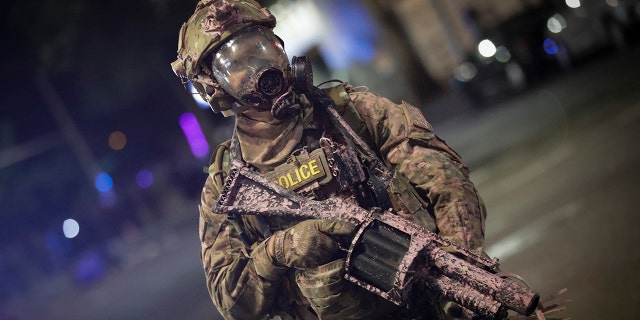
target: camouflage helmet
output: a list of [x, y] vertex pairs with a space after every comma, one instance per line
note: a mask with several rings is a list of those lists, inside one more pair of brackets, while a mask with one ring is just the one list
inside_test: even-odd
[[181, 27], [178, 43], [178, 57], [171, 65], [174, 72], [185, 83], [190, 81], [201, 96], [211, 107], [216, 112], [221, 112], [226, 116], [234, 114], [231, 110], [234, 99], [223, 90], [213, 77], [207, 57], [226, 40], [239, 31], [251, 26], [261, 25], [273, 29], [276, 23], [275, 17], [265, 8], [253, 0], [200, 0], [197, 5], [194, 14]]

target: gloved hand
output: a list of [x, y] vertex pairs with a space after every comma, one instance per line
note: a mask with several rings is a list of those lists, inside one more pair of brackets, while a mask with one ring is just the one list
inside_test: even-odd
[[355, 229], [355, 225], [347, 222], [339, 221], [317, 220], [312, 219], [303, 221], [294, 226], [284, 230], [275, 232], [265, 243], [266, 251], [270, 257], [277, 265], [284, 266], [291, 268], [302, 269], [319, 266], [333, 260], [339, 250], [338, 243], [330, 236], [335, 235], [350, 235]]
[[390, 310], [393, 310], [396, 306], [369, 292], [361, 289], [350, 283], [344, 278], [344, 269], [345, 259], [337, 259], [326, 264], [303, 270], [297, 270], [295, 278], [297, 284], [302, 294], [308, 301], [318, 318], [325, 320], [344, 319], [368, 319], [377, 318], [373, 315], [388, 315]]

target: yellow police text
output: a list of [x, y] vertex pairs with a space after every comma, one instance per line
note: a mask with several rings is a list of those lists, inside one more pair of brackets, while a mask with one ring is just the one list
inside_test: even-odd
[[279, 176], [276, 181], [278, 184], [288, 189], [292, 188], [298, 185], [301, 185], [318, 177], [317, 176], [323, 172], [319, 168], [317, 159], [313, 159], [300, 166], [295, 168]]

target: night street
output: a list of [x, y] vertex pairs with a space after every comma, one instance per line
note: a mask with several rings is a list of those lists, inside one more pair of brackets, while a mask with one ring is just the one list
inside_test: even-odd
[[504, 269], [519, 273], [544, 295], [564, 287], [570, 288], [567, 297], [573, 300], [565, 314], [575, 319], [635, 319], [640, 313], [638, 287], [640, 280], [637, 274], [640, 251], [633, 249], [640, 240], [640, 234], [635, 229], [640, 221], [634, 203], [640, 195], [638, 186], [640, 151], [637, 147], [637, 139], [640, 135], [640, 94], [623, 97], [590, 110], [538, 142], [521, 146], [492, 163], [475, 171], [474, 178], [485, 199], [490, 215], [487, 225], [488, 254], [502, 259]]
[[[640, 261], [640, 251], [634, 249], [640, 239], [640, 234], [635, 229], [640, 221], [635, 203], [640, 195], [638, 184], [640, 177], [640, 149], [636, 146], [640, 133], [640, 96], [639, 65], [631, 60], [639, 54], [637, 48], [632, 52], [617, 54], [588, 66], [567, 77], [531, 91], [516, 101], [509, 102], [479, 117], [472, 129], [482, 142], [476, 144], [461, 133], [451, 141], [472, 164], [478, 163], [471, 176], [485, 201], [489, 212], [486, 235], [486, 249], [490, 256], [501, 258], [503, 270], [512, 271], [522, 276], [544, 296], [565, 287], [569, 289], [565, 296], [573, 301], [562, 315], [576, 319], [634, 319], [640, 316], [640, 295], [637, 290], [640, 280], [637, 272]], [[486, 162], [482, 161], [486, 156], [493, 160]]]
[[[640, 317], [640, 277], [637, 272], [640, 264], [640, 233], [636, 229], [640, 220], [635, 204], [640, 195], [640, 149], [637, 142], [640, 132], [640, 80], [636, 49], [629, 52], [613, 55], [531, 90], [516, 98], [482, 111], [468, 109], [462, 117], [434, 124], [436, 131], [466, 159], [472, 169], [472, 178], [486, 203], [489, 215], [486, 230], [486, 250], [491, 256], [500, 258], [503, 270], [520, 274], [543, 296], [565, 287], [569, 289], [565, 297], [572, 300], [564, 315], [576, 319], [632, 319]], [[9, 319], [194, 319], [215, 318], [216, 313], [208, 297], [198, 255], [196, 203], [183, 211], [193, 213], [191, 218], [150, 226], [130, 249], [156, 253], [123, 269], [113, 269], [107, 278], [91, 286], [79, 288], [71, 285], [64, 275], [43, 281], [40, 286], [13, 298], [4, 310]]]
[[640, 251], [633, 249], [640, 240], [640, 234], [634, 230], [640, 221], [635, 203], [640, 193], [637, 184], [640, 177], [640, 151], [637, 147], [637, 139], [640, 135], [640, 97], [637, 93], [618, 97], [614, 100], [595, 104], [535, 142], [518, 146], [491, 163], [476, 170], [473, 177], [487, 204], [489, 215], [487, 226], [487, 251], [492, 256], [501, 258], [503, 269], [519, 273], [544, 295], [565, 287], [569, 289], [566, 296], [573, 301], [564, 315], [577, 319], [635, 319], [640, 313], [640, 295], [637, 290], [640, 280], [637, 274]]

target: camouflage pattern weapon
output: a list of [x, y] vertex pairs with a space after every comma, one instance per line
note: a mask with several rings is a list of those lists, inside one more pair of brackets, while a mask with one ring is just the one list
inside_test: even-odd
[[509, 309], [529, 317], [538, 307], [539, 295], [519, 282], [498, 276], [498, 261], [485, 258], [455, 244], [422, 227], [391, 212], [378, 209], [367, 210], [340, 198], [331, 198], [320, 201], [310, 199], [283, 187], [252, 169], [249, 165], [237, 160], [231, 160], [230, 171], [220, 196], [212, 211], [220, 214], [235, 215], [284, 216], [303, 218], [324, 219], [348, 221], [359, 226], [347, 250], [345, 278], [353, 283], [398, 305], [404, 304], [412, 291], [424, 288], [442, 296], [460, 305], [467, 316], [475, 315], [484, 319], [506, 319]]

